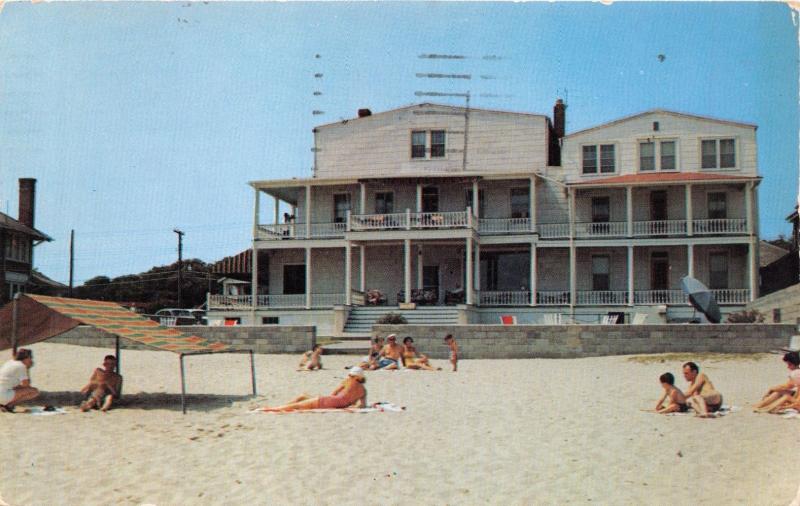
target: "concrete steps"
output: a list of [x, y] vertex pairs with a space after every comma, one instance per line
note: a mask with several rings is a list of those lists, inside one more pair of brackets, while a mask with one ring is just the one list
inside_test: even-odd
[[371, 335], [372, 327], [380, 317], [389, 313], [400, 314], [407, 320], [408, 324], [419, 325], [453, 325], [458, 323], [458, 312], [457, 308], [438, 306], [423, 306], [413, 310], [401, 310], [397, 307], [385, 306], [375, 307], [357, 307], [352, 310], [344, 328], [345, 334], [352, 334]]

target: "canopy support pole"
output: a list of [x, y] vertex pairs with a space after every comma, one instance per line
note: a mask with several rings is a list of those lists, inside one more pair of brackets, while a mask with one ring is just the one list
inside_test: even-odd
[[181, 396], [181, 400], [182, 410], [183, 414], [186, 414], [186, 398], [185, 378], [184, 359], [184, 355], [182, 352], [180, 355], [181, 386], [182, 393]]
[[255, 374], [254, 362], [254, 358], [253, 349], [249, 350], [250, 358], [251, 374], [252, 392], [254, 396], [257, 395], [256, 387]]
[[15, 357], [17, 352], [17, 344], [18, 310], [18, 294], [15, 294], [12, 303], [12, 331], [11, 335], [12, 349], [13, 356]]
[[116, 365], [116, 370], [117, 374], [121, 374], [120, 357], [120, 340], [119, 336], [116, 336], [115, 343]]

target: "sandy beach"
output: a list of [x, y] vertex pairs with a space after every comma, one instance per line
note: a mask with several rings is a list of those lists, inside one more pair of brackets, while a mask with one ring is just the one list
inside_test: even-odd
[[657, 379], [662, 372], [672, 371], [680, 388], [687, 386], [680, 375], [681, 357], [646, 358], [616, 357], [562, 360], [462, 360], [458, 372], [370, 372], [366, 378], [370, 402], [386, 401], [408, 407], [400, 413], [251, 414], [252, 407], [279, 404], [302, 392], [327, 394], [338, 384], [354, 357], [325, 356], [323, 372], [294, 372], [297, 356], [256, 355], [258, 398], [249, 397], [249, 362], [244, 355], [203, 356], [186, 359], [190, 413], [180, 413], [178, 356], [164, 352], [123, 350], [122, 361], [127, 405], [108, 413], [77, 411], [75, 393], [109, 350], [45, 343], [33, 346], [36, 364], [32, 371], [33, 384], [46, 392], [37, 404], [65, 405], [67, 415], [0, 414], [0, 496], [9, 505], [112, 504], [138, 505], [229, 504], [733, 504], [786, 505], [794, 498], [798, 484], [800, 420], [752, 413], [750, 407], [769, 386], [786, 380], [786, 370], [778, 355], [701, 357], [700, 365], [724, 396], [726, 402], [742, 409], [719, 419], [705, 420], [689, 416], [662, 416], [641, 411], [653, 407], [661, 392]]

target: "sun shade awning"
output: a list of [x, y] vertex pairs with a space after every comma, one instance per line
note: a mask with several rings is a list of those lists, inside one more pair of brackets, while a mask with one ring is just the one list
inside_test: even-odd
[[[149, 347], [181, 354], [226, 352], [233, 351], [231, 347], [219, 342], [211, 342], [201, 337], [185, 334], [173, 328], [164, 327], [113, 302], [86, 300], [26, 294], [18, 296], [17, 305], [17, 321], [15, 329], [13, 304], [8, 304], [0, 310], [0, 350], [29, 345], [58, 335], [80, 325], [88, 325], [113, 335], [133, 341]], [[13, 334], [16, 333], [16, 343], [12, 343]]]

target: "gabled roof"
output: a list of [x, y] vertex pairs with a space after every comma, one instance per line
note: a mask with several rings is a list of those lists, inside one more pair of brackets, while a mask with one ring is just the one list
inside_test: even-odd
[[32, 236], [36, 239], [47, 241], [52, 241], [52, 238], [41, 232], [33, 228], [29, 227], [21, 222], [3, 213], [0, 213], [0, 229], [4, 229]]
[[759, 181], [761, 178], [754, 176], [744, 176], [710, 173], [680, 172], [676, 172], [662, 173], [656, 172], [650, 173], [628, 174], [568, 183], [569, 186], [636, 185], [676, 183], [683, 182], [707, 182], [711, 181], [716, 182], [732, 182]]
[[[448, 108], [463, 115], [464, 106], [456, 106], [426, 102], [424, 103], [412, 104], [372, 114], [368, 116], [351, 118], [341, 120], [316, 126], [315, 129], [322, 128], [348, 123], [351, 121], [363, 120], [367, 120], [374, 117], [395, 112], [402, 110], [426, 107], [437, 107]], [[470, 107], [469, 110], [474, 111], [496, 113], [538, 117], [549, 119], [545, 114], [532, 113], [501, 110], [489, 109]]]
[[574, 132], [572, 132], [564, 137], [567, 138], [590, 131], [611, 126], [638, 118], [644, 116], [654, 114], [665, 114], [685, 118], [709, 121], [736, 126], [744, 127], [757, 128], [755, 124], [720, 119], [716, 118], [661, 109], [653, 109], [627, 116], [608, 122]]

